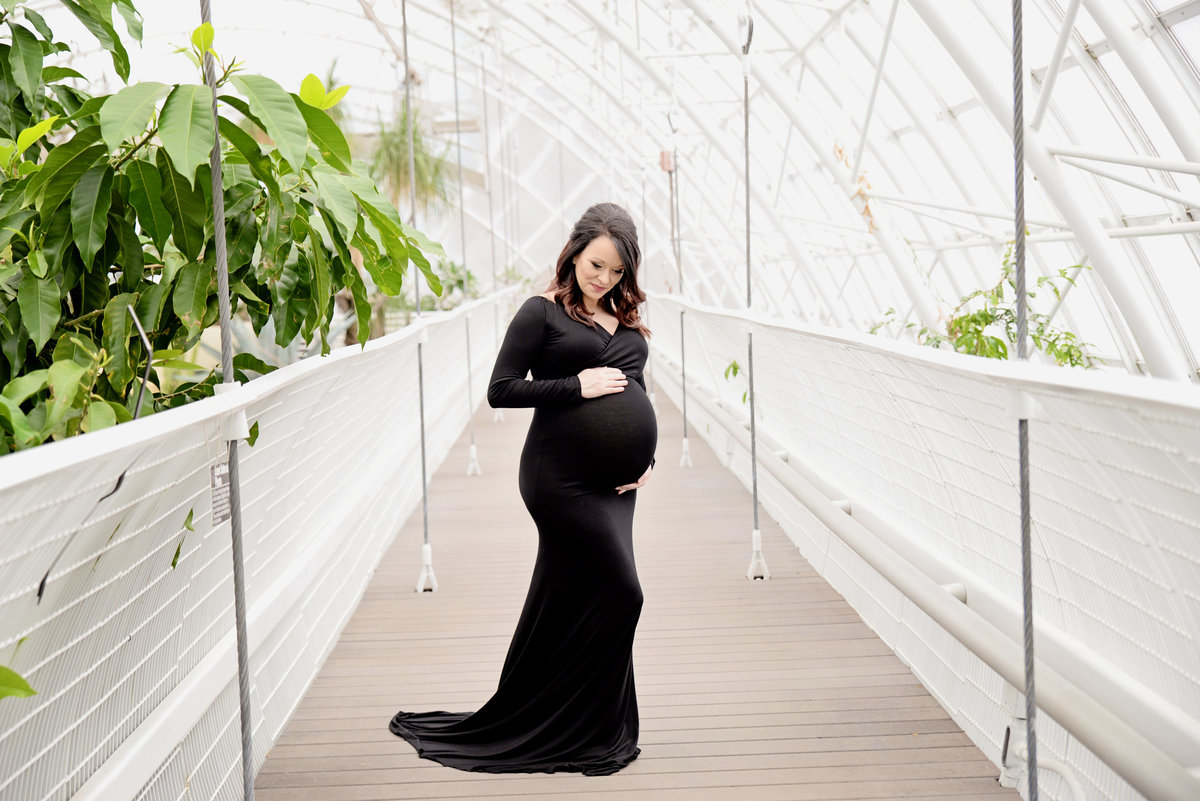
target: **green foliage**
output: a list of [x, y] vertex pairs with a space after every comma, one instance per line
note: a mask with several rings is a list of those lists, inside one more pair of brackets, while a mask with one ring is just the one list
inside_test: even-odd
[[0, 665], [0, 698], [11, 696], [16, 697], [27, 697], [37, 694], [24, 678], [9, 668]]
[[[398, 205], [402, 196], [406, 202], [409, 195], [410, 172], [408, 119], [402, 105], [391, 125], [380, 124], [377, 148], [372, 162], [371, 173], [375, 179], [384, 183], [390, 188], [392, 202]], [[413, 124], [412, 137], [416, 182], [415, 193], [417, 204], [424, 209], [445, 202], [448, 196], [445, 174], [445, 160], [450, 145], [445, 146], [440, 155], [434, 155], [431, 146], [422, 131], [418, 112], [414, 110], [412, 116]]]
[[[742, 367], [736, 359], [731, 359], [724, 371], [724, 377], [727, 382], [737, 378], [742, 371]], [[748, 395], [748, 389], [743, 391], [741, 398], [743, 404], [747, 403]]]
[[[220, 377], [213, 373], [168, 389], [159, 381], [159, 369], [187, 369], [181, 357], [217, 319], [215, 232], [209, 152], [219, 135], [232, 306], [245, 312], [257, 333], [272, 319], [279, 346], [297, 337], [325, 342], [339, 290], [353, 298], [364, 342], [373, 312], [352, 256], [357, 250], [373, 283], [386, 293], [399, 293], [409, 261], [421, 269], [436, 294], [442, 285], [423, 253], [437, 248], [403, 224], [397, 210], [368, 179], [353, 172], [348, 141], [328, 112], [346, 92], [346, 86], [329, 92], [311, 75], [294, 94], [264, 76], [244, 74], [239, 63], [219, 61], [212, 26], [200, 26], [180, 52], [198, 66], [206, 53], [216, 61], [219, 120], [214, 129], [211, 91], [200, 81], [175, 85], [152, 82], [131, 85], [98, 98], [60, 82], [80, 73], [49, 62], [70, 47], [55, 40], [45, 20], [19, 0], [0, 2], [0, 454], [130, 420], [148, 361], [151, 367], [143, 414], [211, 395]], [[130, 0], [60, 0], [110, 55], [119, 75], [128, 80], [128, 54], [113, 23], [115, 9], [133, 39], [141, 38], [141, 20]], [[235, 358], [235, 378], [245, 381], [272, 368]], [[148, 353], [137, 335], [129, 310], [135, 311], [151, 339]], [[263, 131], [265, 144], [245, 132], [241, 124]]]
[[[1016, 351], [1018, 325], [1016, 303], [1017, 292], [1012, 242], [1004, 253], [1000, 278], [994, 286], [972, 292], [963, 297], [947, 319], [944, 332], [921, 326], [916, 332], [918, 342], [934, 347], [948, 346], [959, 352], [996, 359], [1009, 359], [1010, 347]], [[1075, 333], [1053, 326], [1048, 315], [1027, 308], [1027, 328], [1034, 347], [1050, 356], [1060, 365], [1089, 368], [1094, 366], [1095, 360], [1084, 351], [1088, 346]], [[1059, 269], [1054, 276], [1038, 276], [1032, 289], [1027, 290], [1027, 298], [1034, 299], [1041, 290], [1051, 291], [1058, 300], [1066, 286], [1075, 284], [1070, 271], [1085, 268], [1082, 264]], [[895, 321], [895, 308], [889, 308], [882, 319], [869, 330], [871, 334]], [[907, 328], [917, 328], [916, 323], [908, 323]]]

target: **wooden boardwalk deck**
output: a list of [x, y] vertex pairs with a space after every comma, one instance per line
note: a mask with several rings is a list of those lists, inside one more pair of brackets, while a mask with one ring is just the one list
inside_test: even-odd
[[397, 709], [473, 710], [491, 695], [522, 603], [536, 550], [536, 534], [517, 493], [515, 471], [530, 414], [508, 409], [506, 421], [495, 423], [486, 407], [476, 417], [476, 438], [485, 475], [466, 478], [467, 438], [465, 433], [430, 483], [430, 522], [439, 592], [417, 594], [413, 590], [419, 567], [422, 519], [418, 508], [388, 552], [356, 612], [256, 779], [258, 801], [365, 801], [377, 799], [607, 799], [775, 801], [866, 799], [1019, 798], [996, 783], [997, 772], [906, 668], [802, 558], [770, 518], [762, 514], [764, 549], [773, 579], [748, 582], [750, 497], [701, 440], [693, 438], [694, 469], [679, 469], [680, 413], [659, 393], [659, 463], [651, 483], [640, 493], [634, 540], [646, 600], [635, 648], [643, 754], [616, 776], [471, 774], [419, 759], [411, 747], [388, 731], [387, 722]]

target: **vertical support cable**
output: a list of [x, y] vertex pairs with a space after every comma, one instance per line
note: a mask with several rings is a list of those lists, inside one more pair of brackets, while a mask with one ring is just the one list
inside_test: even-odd
[[[480, 82], [483, 114], [484, 156], [485, 182], [487, 193], [490, 250], [491, 258], [491, 290], [494, 294], [498, 288], [498, 282], [496, 264], [496, 240], [490, 143], [490, 125], [488, 109], [486, 53], [485, 40], [480, 38]], [[492, 303], [493, 341], [497, 349], [502, 339], [499, 307], [498, 303]], [[495, 411], [494, 421], [504, 420], [502, 410], [498, 408]]]
[[[1028, 419], [1027, 404], [1021, 403], [1018, 422], [1021, 534], [1025, 675], [1026, 738], [1028, 791], [1028, 801], [1038, 801], [1038, 782], [1034, 664], [1034, 632], [1032, 586], [1032, 564]], [[1015, 217], [1015, 258], [1018, 328], [1017, 355], [1019, 360], [1027, 360], [1027, 306], [1025, 256], [1023, 67], [1023, 25], [1022, 0], [1012, 0], [1013, 38], [1013, 114]]]
[[[450, 11], [455, 120], [459, 205], [460, 243], [464, 284], [463, 288], [464, 302], [468, 299], [469, 277], [466, 240], [465, 235], [465, 209], [461, 141], [461, 117], [459, 95], [459, 84], [457, 74], [457, 57], [455, 0], [450, 0]], [[482, 474], [478, 462], [475, 435], [471, 367], [471, 347], [469, 321], [470, 314], [468, 312], [466, 326], [466, 339], [468, 403], [469, 412], [468, 419], [470, 444], [467, 475]]]
[[[678, 164], [675, 135], [677, 130], [674, 121], [675, 110], [673, 109], [666, 114], [671, 131], [672, 145], [670, 167], [668, 171], [670, 192], [669, 201], [670, 205], [669, 214], [671, 221], [671, 242], [678, 273], [680, 297], [685, 296], [684, 274], [681, 260], [679, 206], [678, 198], [679, 188], [677, 180]], [[693, 464], [690, 454], [687, 408], [687, 397], [685, 311], [681, 309], [680, 318], [681, 408], [683, 422], [683, 433], [680, 466], [691, 468]]]
[[484, 153], [485, 182], [487, 190], [490, 247], [491, 257], [491, 290], [494, 294], [498, 287], [496, 268], [496, 241], [491, 172], [491, 160], [487, 86], [486, 78], [487, 70], [485, 61], [486, 57], [486, 48], [482, 47], [483, 43], [481, 38], [480, 66], [481, 78], [481, 91], [483, 114]]
[[[228, 442], [231, 542], [233, 568], [235, 625], [238, 667], [239, 703], [241, 729], [243, 792], [244, 801], [252, 801], [254, 794], [254, 772], [252, 742], [252, 713], [249, 690], [249, 660], [246, 615], [244, 564], [238, 449], [238, 439], [230, 438]], [[215, 139], [210, 154], [211, 189], [214, 215], [214, 235], [218, 290], [219, 317], [221, 330], [221, 350], [222, 384], [230, 389], [236, 386], [232, 363], [232, 338], [225, 219], [215, 67], [211, 51], [203, 53], [203, 71], [206, 84], [210, 90]], [[202, 22], [211, 24], [210, 0], [200, 0]]]
[[[507, 71], [504, 66], [506, 58], [500, 29], [496, 29], [495, 33], [501, 86], [497, 103], [498, 119], [500, 170], [500, 187], [502, 198], [502, 230], [506, 268], [517, 274], [517, 258], [512, 246], [510, 200], [510, 189], [509, 152], [504, 98], [507, 97]], [[498, 349], [502, 341], [499, 306], [494, 306], [496, 326], [496, 345]], [[496, 408], [493, 413], [493, 422], [502, 422], [505, 418], [503, 408]]]
[[[422, 566], [416, 585], [416, 592], [437, 590], [437, 581], [433, 571], [428, 517], [427, 468], [423, 371], [423, 346], [428, 340], [427, 329], [422, 329], [418, 335], [417, 350], [419, 418], [420, 434], [423, 531]], [[414, 126], [411, 104], [412, 75], [410, 66], [406, 0], [401, 1], [405, 81], [405, 112], [409, 166], [410, 211], [409, 224], [415, 226], [416, 214], [416, 180], [414, 144]], [[421, 279], [418, 268], [413, 263], [412, 268], [417, 318], [421, 318], [421, 298], [420, 285]]]
[[[750, 111], [749, 78], [751, 72], [750, 49], [754, 26], [751, 4], [747, 1], [745, 5], [745, 14], [739, 20], [740, 27], [745, 29], [745, 38], [742, 51], [744, 127], [745, 241], [746, 275], [746, 307], [748, 311], [752, 308], [750, 147]], [[752, 499], [753, 507], [752, 554], [747, 571], [747, 579], [769, 579], [770, 575], [762, 552], [761, 535], [759, 520], [759, 500], [757, 466], [756, 403], [754, 384], [753, 331], [747, 331], [747, 361], [748, 395], [750, 414]]]
[[[647, 221], [646, 196], [646, 169], [643, 165], [641, 172], [641, 204], [642, 238], [645, 242]], [[646, 363], [644, 371], [645, 380], [648, 388], [648, 395], [652, 406], [655, 406], [655, 390], [652, 373], [652, 351], [648, 350]], [[643, 287], [649, 288], [648, 265], [643, 270], [641, 281]], [[649, 326], [649, 305], [647, 302], [643, 321]]]

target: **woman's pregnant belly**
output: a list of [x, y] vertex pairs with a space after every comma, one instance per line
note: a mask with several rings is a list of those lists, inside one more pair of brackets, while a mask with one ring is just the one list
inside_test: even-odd
[[[657, 444], [657, 423], [653, 409], [642, 387], [632, 380], [622, 392], [585, 400], [569, 407], [537, 409], [532, 423], [523, 459], [536, 458], [541, 462], [541, 471], [550, 470], [562, 484], [609, 488], [637, 481], [649, 466]], [[530, 453], [535, 448], [541, 453]]]

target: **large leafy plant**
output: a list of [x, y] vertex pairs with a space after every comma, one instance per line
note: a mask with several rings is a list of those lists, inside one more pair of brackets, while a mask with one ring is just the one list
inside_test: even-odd
[[[964, 296], [946, 319], [944, 331], [909, 323], [906, 328], [917, 328], [916, 335], [920, 343], [934, 347], [948, 347], [962, 353], [998, 359], [1008, 359], [1018, 340], [1017, 293], [1013, 247], [1010, 242], [1003, 256], [1000, 277], [994, 285], [974, 291]], [[1034, 348], [1043, 352], [1060, 365], [1089, 368], [1094, 366], [1095, 360], [1087, 351], [1089, 346], [1073, 332], [1053, 325], [1050, 315], [1029, 308], [1027, 312], [1027, 329]], [[1053, 276], [1038, 275], [1026, 295], [1033, 300], [1042, 290], [1051, 292], [1061, 301], [1063, 291], [1075, 282], [1070, 272], [1081, 269], [1081, 264], [1061, 269]], [[895, 308], [889, 308], [881, 321], [869, 329], [872, 334], [895, 322]]]
[[[165, 392], [156, 369], [181, 365], [180, 358], [217, 318], [214, 222], [209, 154], [216, 134], [220, 136], [231, 302], [245, 309], [257, 333], [271, 321], [278, 344], [321, 338], [324, 353], [335, 293], [344, 288], [353, 298], [362, 342], [366, 340], [372, 314], [365, 283], [351, 256], [355, 250], [374, 284], [387, 294], [398, 294], [410, 260], [438, 293], [441, 285], [423, 252], [439, 248], [402, 222], [394, 206], [352, 164], [346, 137], [328, 113], [345, 89], [329, 92], [311, 75], [294, 95], [267, 77], [244, 73], [235, 62], [218, 62], [218, 125], [213, 124], [210, 89], [202, 84], [135, 83], [107, 96], [93, 96], [71, 83], [85, 76], [50, 62], [67, 49], [37, 12], [13, 0], [2, 0], [0, 16], [0, 454], [130, 419], [148, 360], [152, 368], [143, 414], [211, 394], [218, 375]], [[107, 49], [117, 73], [127, 82], [130, 60], [114, 25], [114, 9], [124, 21], [127, 34], [140, 41], [141, 22], [131, 0], [59, 0]], [[213, 47], [212, 27], [197, 28], [187, 51], [196, 63]], [[244, 355], [234, 361], [240, 379], [269, 368]], [[273, 143], [264, 147], [241, 126], [250, 121]], [[150, 352], [139, 342], [131, 309], [149, 334]]]

